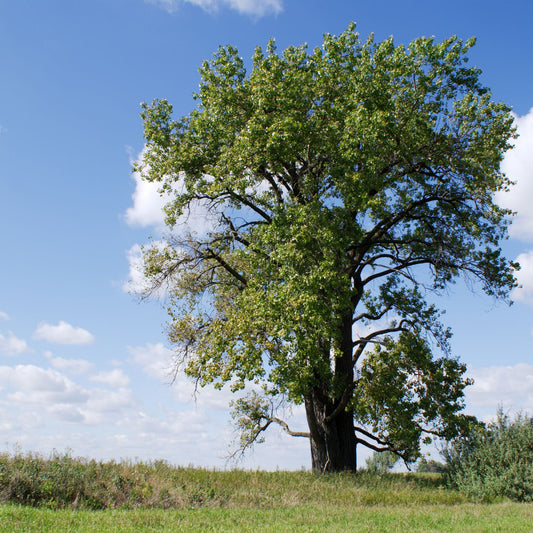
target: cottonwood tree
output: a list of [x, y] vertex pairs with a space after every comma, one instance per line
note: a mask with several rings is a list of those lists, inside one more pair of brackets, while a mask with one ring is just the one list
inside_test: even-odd
[[[176, 350], [176, 363], [201, 386], [230, 384], [234, 391], [254, 384], [252, 393], [233, 403], [243, 449], [262, 439], [267, 426], [277, 422], [291, 435], [309, 438], [313, 468], [321, 471], [356, 470], [356, 446], [393, 452], [410, 461], [419, 456], [420, 444], [434, 437], [451, 438], [469, 422], [462, 412], [466, 367], [450, 354], [449, 330], [441, 324], [437, 296], [460, 276], [479, 283], [486, 294], [506, 300], [515, 283], [512, 264], [502, 256], [499, 243], [507, 236], [508, 212], [494, 203], [494, 193], [507, 188], [510, 182], [499, 169], [503, 155], [514, 135], [509, 107], [493, 101], [490, 92], [480, 84], [480, 70], [466, 66], [466, 55], [474, 40], [418, 38], [406, 47], [395, 45], [392, 38], [376, 44], [372, 37], [362, 42], [352, 25], [338, 37], [325, 35], [322, 47], [308, 52], [306, 46], [290, 47], [279, 55], [273, 42], [256, 49], [249, 74], [234, 47], [224, 47], [202, 65], [197, 107], [187, 116], [176, 119], [167, 100], [157, 100], [143, 108], [146, 143], [145, 157], [137, 169], [171, 198], [165, 208], [169, 237], [144, 252], [145, 273], [153, 291], [165, 285], [169, 295], [168, 335]], [[308, 430], [295, 432], [282, 420], [274, 407], [281, 396], [286, 402], [305, 405]], [[180, 232], [180, 223], [200, 206], [211, 214], [211, 230], [200, 233]]]

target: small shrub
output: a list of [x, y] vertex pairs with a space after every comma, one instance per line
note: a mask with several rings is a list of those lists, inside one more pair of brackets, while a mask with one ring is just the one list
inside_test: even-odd
[[496, 421], [485, 428], [478, 428], [469, 435], [450, 443], [444, 453], [447, 463], [449, 484], [468, 496], [481, 501], [489, 501], [499, 498], [508, 498], [516, 501], [533, 502], [533, 420], [519, 414], [513, 422], [500, 409]]

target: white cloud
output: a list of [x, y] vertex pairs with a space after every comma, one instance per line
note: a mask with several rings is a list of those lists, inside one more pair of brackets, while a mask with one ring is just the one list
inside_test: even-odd
[[165, 347], [160, 343], [154, 344], [148, 343], [144, 346], [132, 347], [128, 347], [133, 362], [141, 366], [146, 374], [151, 377], [161, 381], [169, 382], [173, 364], [173, 351]]
[[121, 369], [115, 369], [110, 371], [102, 371], [95, 375], [90, 377], [90, 380], [96, 382], [103, 384], [108, 385], [115, 388], [123, 388], [127, 386], [130, 382], [129, 378]]
[[85, 423], [90, 424], [110, 424], [114, 426], [119, 426], [123, 425], [125, 416], [132, 416], [138, 408], [138, 402], [130, 389], [121, 388], [113, 391], [102, 389], [91, 389], [88, 393], [89, 397], [87, 402], [81, 409], [85, 418]]
[[69, 345], [86, 345], [94, 343], [94, 336], [86, 330], [78, 327], [75, 327], [61, 320], [57, 325], [52, 325], [44, 322], [39, 324], [34, 334], [35, 338], [58, 344]]
[[5, 321], [9, 320], [9, 315], [6, 313], [2, 311], [0, 311], [0, 319], [3, 320], [7, 320]]
[[276, 15], [283, 10], [283, 0], [180, 0], [147, 0], [148, 2], [157, 4], [171, 13], [176, 11], [181, 3], [186, 2], [197, 6], [208, 12], [214, 12], [221, 8], [226, 7], [236, 10], [239, 13], [256, 17], [264, 16], [271, 13]]
[[516, 259], [516, 260], [521, 266], [520, 270], [515, 273], [519, 285], [520, 286], [513, 291], [512, 298], [517, 301], [521, 301], [525, 303], [533, 304], [533, 251], [528, 251], [530, 252], [520, 254]]
[[[171, 198], [168, 193], [162, 195], [158, 192], [159, 184], [143, 180], [140, 173], [134, 171], [133, 176], [135, 183], [135, 189], [132, 195], [133, 205], [127, 209], [124, 218], [128, 225], [133, 226], [142, 227], [153, 226], [160, 229], [164, 228], [164, 214], [163, 209], [165, 205]], [[133, 165], [134, 163], [141, 164], [146, 148], [144, 148], [139, 154], [136, 161], [129, 161]]]
[[87, 393], [79, 386], [55, 370], [45, 369], [32, 365], [18, 365], [14, 367], [0, 366], [0, 385], [13, 387], [17, 389], [7, 397], [19, 404], [33, 403], [43, 407], [48, 404], [65, 403], [82, 403], [88, 399]]
[[19, 355], [23, 353], [32, 351], [28, 346], [25, 340], [17, 338], [10, 330], [7, 337], [1, 334], [0, 335], [0, 353], [9, 356], [14, 356]]
[[239, 12], [239, 13], [256, 16], [263, 16], [270, 13], [277, 14], [283, 10], [283, 4], [282, 0], [225, 0], [225, 4]]
[[490, 414], [494, 414], [499, 405], [516, 411], [532, 409], [533, 403], [533, 365], [525, 363], [520, 363], [512, 366], [495, 366], [469, 369], [468, 375], [474, 379], [474, 384], [466, 389], [467, 405], [475, 410], [479, 409], [490, 408]]
[[[143, 247], [136, 243], [127, 253], [127, 258], [129, 265], [129, 269], [128, 280], [121, 286], [124, 292], [141, 296], [146, 294], [150, 290], [150, 285], [144, 274], [144, 266]], [[149, 294], [154, 298], [159, 299], [164, 299], [168, 292], [168, 286], [162, 286]], [[166, 246], [165, 241], [153, 241], [150, 246], [161, 249]]]
[[121, 386], [130, 381], [122, 372], [102, 372], [93, 380], [120, 387], [113, 391], [97, 388], [85, 388], [71, 380], [60, 372], [31, 365], [18, 365], [14, 367], [0, 366], [0, 389], [3, 395], [1, 405], [7, 406], [13, 413], [18, 413], [27, 418], [26, 424], [34, 428], [41, 426], [43, 414], [51, 415], [46, 420], [48, 425], [57, 420], [74, 422], [84, 425], [101, 424], [115, 426], [119, 425], [121, 420], [128, 412], [137, 409], [137, 402], [131, 391]]
[[146, 374], [164, 384], [171, 384], [170, 392], [178, 402], [186, 403], [193, 403], [199, 408], [223, 410], [227, 410], [230, 402], [235, 397], [228, 387], [219, 390], [210, 385], [203, 387], [196, 387], [193, 379], [186, 376], [183, 371], [176, 372], [174, 352], [160, 343], [154, 344], [148, 343], [144, 346], [134, 347], [128, 347], [133, 362], [141, 366]]
[[533, 240], [533, 211], [530, 207], [533, 203], [533, 107], [529, 113], [521, 117], [515, 116], [515, 122], [519, 136], [515, 141], [515, 147], [507, 152], [502, 163], [502, 169], [511, 180], [517, 182], [508, 193], [499, 193], [496, 197], [497, 202], [504, 207], [509, 208], [517, 212], [510, 229], [510, 236], [526, 240]]
[[51, 352], [47, 351], [43, 354], [49, 359], [51, 365], [55, 368], [59, 370], [64, 370], [73, 374], [78, 375], [86, 374], [92, 369], [93, 365], [89, 362], [83, 359], [68, 359], [60, 357], [53, 357]]
[[[135, 189], [132, 195], [133, 205], [126, 210], [124, 217], [127, 224], [133, 227], [153, 227], [160, 233], [164, 233], [167, 229], [165, 225], [165, 215], [163, 208], [171, 199], [173, 194], [167, 192], [163, 194], [159, 193], [160, 184], [144, 180], [139, 172], [134, 172]], [[197, 235], [203, 235], [215, 227], [216, 220], [205, 202], [196, 202], [191, 208], [189, 212], [178, 219], [172, 233], [178, 235], [190, 233]], [[135, 163], [142, 164], [146, 147], [139, 153]], [[175, 190], [180, 190], [185, 186], [180, 179], [175, 185]]]

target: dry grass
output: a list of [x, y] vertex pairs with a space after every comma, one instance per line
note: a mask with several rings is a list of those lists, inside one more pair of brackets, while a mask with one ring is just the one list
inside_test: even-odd
[[115, 462], [102, 462], [71, 457], [67, 454], [56, 454], [48, 458], [33, 454], [5, 455], [0, 455], [0, 502], [52, 508], [103, 509], [161, 508], [165, 509], [220, 508], [244, 508], [265, 509], [327, 504], [337, 506], [371, 505], [454, 504], [467, 501], [458, 492], [445, 488], [443, 480], [438, 476], [414, 474], [389, 474], [380, 477], [364, 473], [319, 475], [309, 472], [272, 472], [233, 470], [227, 471], [175, 467], [160, 461], [151, 463]]

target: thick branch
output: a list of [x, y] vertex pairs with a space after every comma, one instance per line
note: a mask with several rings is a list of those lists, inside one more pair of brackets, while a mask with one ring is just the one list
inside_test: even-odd
[[374, 435], [366, 430], [360, 427], [355, 427], [353, 431], [363, 434], [367, 438], [371, 439], [378, 444], [373, 444], [357, 436], [357, 444], [362, 444], [370, 449], [374, 451], [380, 452], [389, 451], [393, 453], [401, 458], [404, 458], [406, 454], [406, 451], [399, 448], [395, 447], [389, 442], [379, 438]]
[[293, 431], [291, 430], [286, 422], [276, 417], [272, 417], [267, 423], [266, 429], [271, 422], [274, 422], [281, 426], [285, 432], [291, 436], [298, 437], [303, 437], [310, 438], [310, 433], [308, 432], [303, 432]]

